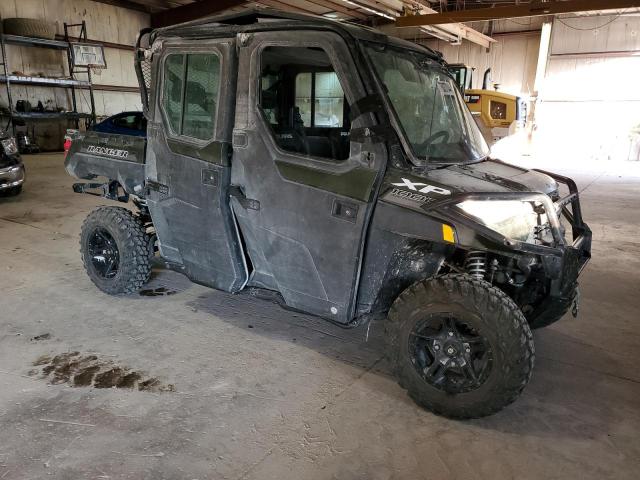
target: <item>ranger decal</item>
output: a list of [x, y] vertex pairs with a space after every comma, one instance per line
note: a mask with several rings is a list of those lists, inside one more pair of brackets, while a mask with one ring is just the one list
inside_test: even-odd
[[86, 148], [88, 153], [111, 156], [118, 158], [127, 158], [129, 153], [127, 150], [123, 150], [106, 147], [100, 146], [90, 145]]

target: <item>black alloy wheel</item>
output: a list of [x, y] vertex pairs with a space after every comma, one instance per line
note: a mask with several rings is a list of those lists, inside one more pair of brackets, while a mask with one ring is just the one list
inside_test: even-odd
[[506, 294], [489, 283], [461, 274], [448, 274], [418, 282], [401, 293], [390, 309], [386, 326], [388, 357], [400, 384], [419, 405], [437, 414], [456, 419], [478, 418], [496, 413], [514, 401], [519, 396], [530, 379], [534, 363], [535, 351], [531, 331], [521, 310]]
[[153, 242], [140, 218], [128, 209], [110, 206], [100, 207], [90, 213], [83, 224], [80, 237], [80, 244], [83, 263], [88, 276], [97, 287], [108, 294], [114, 295], [135, 293], [149, 280], [151, 272], [151, 260], [154, 255]]
[[487, 379], [490, 373], [493, 360], [493, 353], [489, 342], [468, 324], [458, 319], [451, 313], [432, 314], [423, 321], [417, 323], [409, 335], [408, 347], [411, 360], [418, 373], [423, 377], [426, 382], [438, 389], [451, 394], [457, 394], [471, 391], [481, 386]]
[[108, 231], [101, 227], [97, 227], [90, 235], [88, 241], [88, 251], [92, 266], [99, 276], [106, 279], [115, 277], [118, 271], [120, 259], [118, 247], [114, 239]]

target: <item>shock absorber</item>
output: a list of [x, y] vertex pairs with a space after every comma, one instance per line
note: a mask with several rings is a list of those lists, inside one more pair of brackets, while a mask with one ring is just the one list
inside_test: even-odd
[[466, 257], [465, 262], [465, 270], [472, 278], [480, 280], [484, 280], [486, 272], [486, 264], [487, 256], [485, 252], [477, 251], [469, 251]]

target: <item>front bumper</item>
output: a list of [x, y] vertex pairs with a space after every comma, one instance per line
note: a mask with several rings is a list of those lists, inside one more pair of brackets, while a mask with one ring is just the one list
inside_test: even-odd
[[562, 254], [557, 257], [542, 257], [542, 262], [546, 272], [551, 281], [550, 297], [555, 298], [562, 302], [574, 302], [577, 280], [579, 276], [591, 257], [592, 232], [583, 220], [579, 198], [579, 192], [576, 184], [572, 179], [548, 172], [537, 170], [551, 177], [560, 184], [566, 185], [569, 190], [569, 195], [556, 201], [554, 205], [558, 217], [564, 217], [571, 227], [572, 240], [571, 244], [562, 244], [556, 247]]
[[23, 164], [22, 164], [12, 166], [3, 168], [0, 169], [0, 190], [3, 190], [20, 186], [24, 183], [26, 177], [25, 173], [25, 169]]

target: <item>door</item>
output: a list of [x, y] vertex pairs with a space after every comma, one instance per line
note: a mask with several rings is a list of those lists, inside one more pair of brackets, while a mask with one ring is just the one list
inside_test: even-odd
[[[363, 242], [379, 172], [385, 155], [381, 144], [365, 146], [350, 140], [351, 117], [348, 106], [365, 95], [348, 49], [339, 36], [328, 32], [266, 32], [243, 36], [239, 56], [238, 88], [233, 142], [232, 183], [240, 191], [231, 201], [253, 266], [249, 284], [279, 291], [289, 306], [345, 323], [354, 317], [355, 293], [362, 256]], [[352, 123], [362, 123], [364, 114]]]
[[161, 255], [168, 260], [184, 266], [185, 272], [193, 281], [228, 291], [238, 291], [246, 283], [247, 271], [237, 229], [229, 204], [230, 165], [229, 160], [235, 90], [234, 80], [237, 67], [234, 39], [217, 39], [202, 41], [166, 41], [160, 55], [153, 60], [155, 84], [155, 96], [149, 122], [146, 167], [147, 185], [149, 189], [148, 205], [157, 233]]

